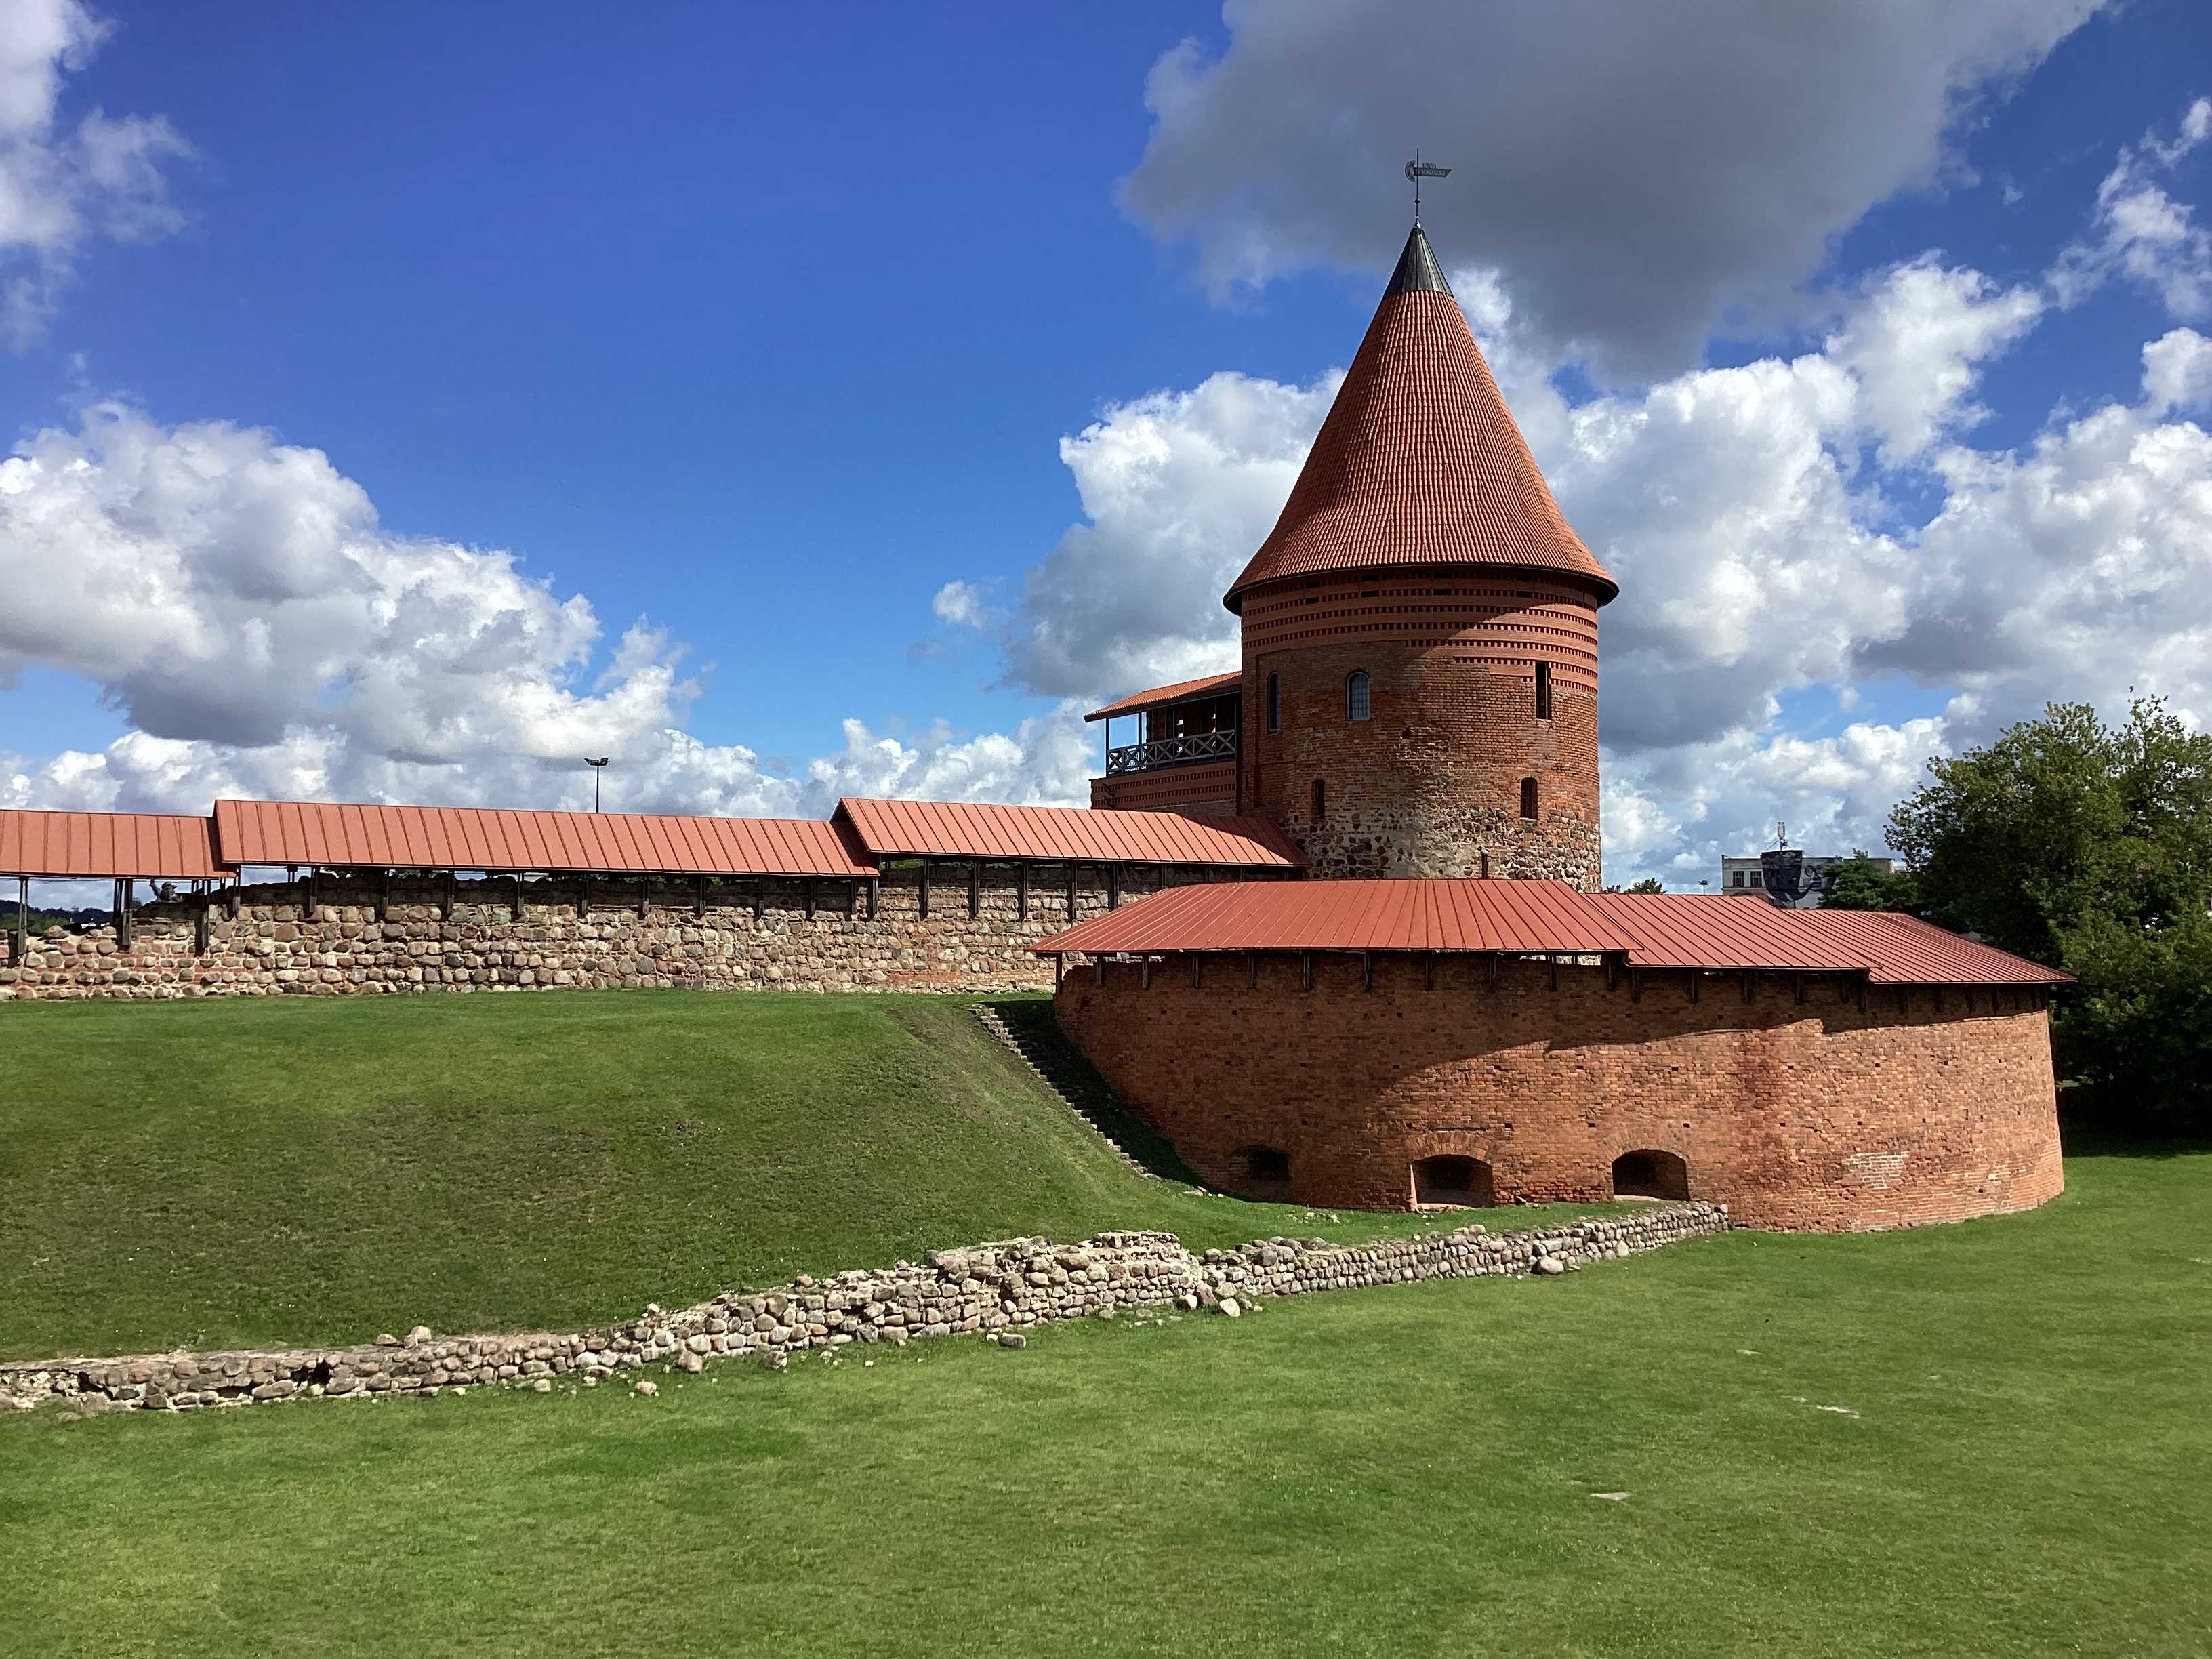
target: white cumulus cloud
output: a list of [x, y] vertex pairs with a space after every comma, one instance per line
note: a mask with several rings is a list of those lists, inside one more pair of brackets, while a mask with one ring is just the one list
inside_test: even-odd
[[2135, 146], [2123, 149], [2113, 167], [2099, 185], [2092, 237], [2069, 245], [2050, 273], [2052, 288], [2063, 304], [2074, 304], [2117, 275], [2154, 291], [2170, 314], [2184, 319], [2212, 314], [2212, 230], [2196, 222], [2193, 207], [2176, 200], [2158, 180], [2212, 135], [2212, 99], [2198, 98], [2186, 110], [2171, 139], [2152, 130]]
[[85, 246], [96, 240], [139, 240], [167, 234], [183, 222], [167, 194], [165, 168], [192, 150], [165, 118], [110, 115], [94, 107], [70, 125], [60, 112], [65, 74], [82, 70], [112, 28], [78, 0], [9, 0], [0, 9], [0, 337], [20, 347], [40, 334]]

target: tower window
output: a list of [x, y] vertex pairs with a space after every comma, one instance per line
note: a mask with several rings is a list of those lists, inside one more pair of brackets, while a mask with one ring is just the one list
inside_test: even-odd
[[1532, 776], [1522, 780], [1520, 789], [1520, 815], [1522, 819], [1534, 821], [1539, 816], [1538, 781]]
[[1540, 661], [1536, 666], [1534, 715], [1539, 720], [1553, 719], [1553, 706], [1551, 664]]
[[1312, 820], [1316, 825], [1321, 824], [1325, 816], [1326, 805], [1326, 790], [1324, 781], [1319, 778], [1313, 781], [1311, 791]]
[[1270, 732], [1278, 732], [1280, 729], [1281, 702], [1279, 674], [1270, 673], [1267, 681], [1266, 699], [1266, 729]]
[[1365, 671], [1354, 671], [1348, 678], [1346, 684], [1346, 719], [1352, 722], [1364, 721], [1370, 717], [1370, 678]]

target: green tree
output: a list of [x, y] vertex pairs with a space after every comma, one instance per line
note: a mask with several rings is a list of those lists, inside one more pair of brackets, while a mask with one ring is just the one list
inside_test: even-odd
[[2157, 699], [2137, 699], [2123, 726], [2106, 727], [2087, 704], [2050, 705], [2041, 719], [2011, 726], [1988, 747], [1930, 763], [1930, 777], [1892, 814], [1889, 837], [1911, 865], [1922, 901], [1933, 919], [2079, 976], [2081, 986], [2063, 1001], [2053, 1031], [2062, 1074], [2098, 1085], [2111, 1110], [2202, 1133], [2212, 1131], [2212, 734], [2192, 732]]
[[1883, 870], [1863, 849], [1855, 849], [1850, 858], [1840, 861], [1832, 868], [1820, 902], [1823, 908], [1859, 910], [1905, 910], [1912, 908], [1914, 884], [1908, 872]]
[[1634, 884], [1626, 890], [1636, 893], [1663, 893], [1667, 890], [1663, 883], [1658, 878], [1646, 877]]

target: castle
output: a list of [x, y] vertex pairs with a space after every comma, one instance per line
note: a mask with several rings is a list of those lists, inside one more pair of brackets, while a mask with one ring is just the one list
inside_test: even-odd
[[[2061, 1190], [2047, 997], [2067, 976], [1900, 915], [1780, 910], [1746, 899], [1601, 891], [1598, 613], [1620, 588], [1560, 514], [1418, 224], [1278, 523], [1224, 597], [1243, 631], [1238, 672], [1138, 693], [1103, 708], [1108, 759], [1088, 810], [847, 799], [825, 823], [223, 800], [208, 817], [0, 811], [0, 869], [21, 882], [0, 1000], [510, 990], [583, 986], [981, 990], [1052, 986], [1063, 1029], [1207, 1182], [1248, 1195], [1370, 1208], [1650, 1195], [1720, 1200], [1755, 1225], [1850, 1230], [1962, 1218], [2039, 1204]], [[118, 925], [98, 936], [30, 935], [22, 922], [31, 877], [112, 879]], [[190, 891], [137, 907], [137, 881], [186, 882]]]

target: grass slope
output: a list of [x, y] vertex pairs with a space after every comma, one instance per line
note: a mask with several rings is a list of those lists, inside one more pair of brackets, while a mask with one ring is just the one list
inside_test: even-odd
[[2212, 1621], [2212, 1430], [2203, 1407], [2212, 1333], [2212, 1156], [2075, 1158], [2066, 1197], [2038, 1212], [1905, 1235], [1820, 1238], [1738, 1234], [1553, 1280], [1438, 1283], [1275, 1303], [1256, 1317], [1085, 1325], [1042, 1332], [1019, 1353], [953, 1341], [858, 1360], [664, 1378], [659, 1401], [599, 1391], [68, 1422], [52, 1409], [0, 1425], [0, 1559], [9, 1563], [11, 1638], [44, 1656], [449, 1650], [486, 1631], [511, 1653], [568, 1653], [641, 1639], [658, 1652], [1270, 1655], [2202, 1655]]
[[[978, 1025], [964, 1000], [936, 997], [565, 993], [560, 994], [0, 1007], [0, 1038], [21, 1085], [0, 1095], [0, 1358], [362, 1339], [422, 1322], [442, 1332], [576, 1327], [793, 1274], [884, 1264], [935, 1247], [1034, 1231], [1066, 1240], [1110, 1227], [1166, 1227], [1200, 1248], [1291, 1231], [1349, 1239], [1435, 1224], [1401, 1215], [1316, 1222], [1307, 1210], [1202, 1196], [1131, 1172]], [[1570, 1212], [1500, 1212], [1516, 1225]]]

